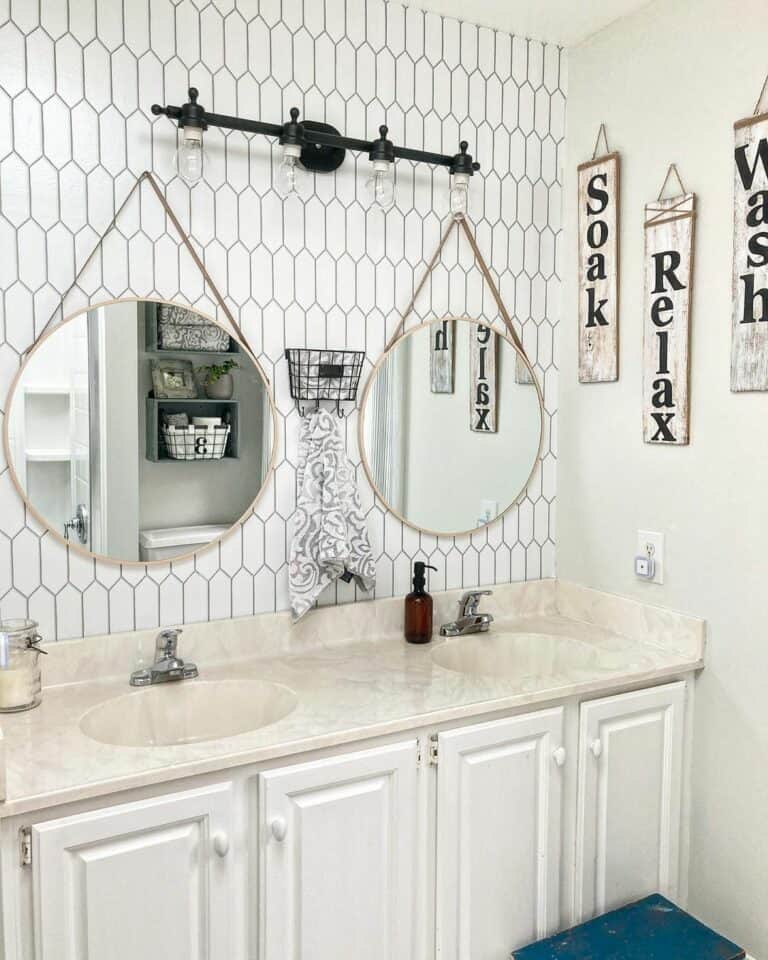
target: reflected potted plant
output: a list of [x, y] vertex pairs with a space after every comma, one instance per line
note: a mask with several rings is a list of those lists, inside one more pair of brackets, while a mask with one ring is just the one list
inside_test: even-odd
[[201, 366], [196, 368], [198, 374], [201, 378], [207, 398], [217, 400], [231, 400], [234, 392], [234, 383], [231, 371], [239, 367], [234, 359], [227, 359], [223, 363]]

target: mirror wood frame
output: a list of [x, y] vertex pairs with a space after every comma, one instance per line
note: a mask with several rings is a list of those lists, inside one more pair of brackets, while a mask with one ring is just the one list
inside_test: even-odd
[[[376, 496], [388, 511], [404, 524], [420, 532], [437, 537], [451, 537], [468, 536], [486, 528], [500, 519], [519, 502], [525, 493], [540, 463], [544, 437], [545, 411], [542, 391], [533, 367], [525, 353], [519, 349], [506, 330], [467, 316], [448, 315], [423, 322], [401, 333], [394, 342], [390, 343], [371, 371], [365, 384], [361, 400], [358, 422], [358, 442], [362, 464], [368, 480]], [[365, 444], [365, 417], [369, 396], [379, 369], [402, 341], [421, 330], [444, 320], [448, 320], [471, 323], [476, 325], [490, 327], [497, 335], [508, 343], [530, 374], [532, 384], [520, 384], [520, 386], [532, 386], [536, 391], [540, 414], [539, 440], [532, 467], [522, 487], [508, 503], [493, 519], [480, 526], [458, 531], [438, 531], [413, 523], [392, 507], [381, 494], [374, 480], [372, 470], [368, 460]]]
[[[270, 382], [250, 347], [233, 332], [209, 314], [192, 305], [156, 297], [120, 297], [92, 303], [67, 316], [62, 320], [43, 332], [23, 354], [23, 360], [14, 376], [7, 394], [3, 419], [3, 451], [13, 484], [26, 509], [41, 527], [63, 545], [83, 556], [103, 562], [130, 567], [140, 567], [168, 565], [192, 558], [225, 540], [253, 511], [263, 495], [275, 469], [278, 451], [278, 414]], [[18, 478], [11, 454], [9, 433], [10, 427], [9, 413], [26, 367], [31, 357], [63, 326], [91, 310], [129, 302], [143, 303], [171, 304], [196, 313], [211, 323], [226, 331], [250, 360], [263, 383], [271, 415], [272, 434], [271, 439], [271, 454], [261, 486], [246, 510], [224, 533], [195, 550], [170, 558], [154, 560], [124, 560], [91, 551], [72, 540], [68, 540], [51, 525], [49, 520], [42, 516], [29, 499]]]

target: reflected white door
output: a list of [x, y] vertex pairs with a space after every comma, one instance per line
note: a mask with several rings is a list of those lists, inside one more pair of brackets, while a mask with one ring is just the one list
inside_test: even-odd
[[[70, 519], [76, 518], [80, 504], [85, 508], [87, 517], [91, 514], [90, 469], [91, 452], [90, 447], [89, 344], [88, 330], [90, 313], [81, 315], [71, 321], [70, 358], [69, 446], [70, 454]], [[90, 549], [90, 522], [85, 528], [85, 541], [81, 540], [73, 529], [68, 538]]]
[[437, 944], [440, 960], [507, 960], [511, 951], [555, 931], [559, 918], [559, 884], [561, 849], [561, 783], [566, 756], [562, 744], [563, 712], [559, 708], [463, 728], [439, 735], [437, 849]]
[[657, 891], [674, 900], [678, 887], [685, 688], [681, 682], [584, 703], [581, 707], [577, 828], [575, 922], [584, 920]]
[[288, 767], [260, 775], [260, 833], [264, 843], [261, 899], [264, 960], [406, 960], [413, 957], [417, 795], [417, 742], [409, 742]]
[[231, 785], [227, 783], [38, 824], [33, 829], [34, 907], [40, 960], [231, 960], [232, 854], [220, 854], [231, 834], [232, 806]]

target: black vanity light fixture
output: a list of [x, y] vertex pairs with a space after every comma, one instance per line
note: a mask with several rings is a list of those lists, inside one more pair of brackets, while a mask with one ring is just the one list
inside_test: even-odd
[[371, 163], [371, 176], [366, 185], [371, 202], [387, 210], [394, 202], [393, 164], [396, 158], [446, 167], [450, 174], [450, 209], [455, 216], [463, 216], [467, 210], [470, 177], [481, 168], [468, 152], [468, 142], [461, 141], [459, 153], [451, 156], [397, 146], [388, 138], [388, 128], [383, 124], [379, 129], [379, 138], [370, 142], [342, 136], [336, 128], [325, 123], [299, 119], [299, 110], [295, 107], [290, 110], [290, 119], [282, 125], [207, 112], [198, 102], [198, 89], [189, 88], [189, 101], [180, 107], [154, 104], [151, 109], [153, 114], [167, 116], [178, 124], [178, 148], [176, 154], [176, 168], [180, 176], [191, 185], [199, 182], [203, 174], [203, 133], [210, 126], [242, 131], [276, 138], [283, 149], [283, 156], [277, 176], [277, 188], [284, 197], [301, 196], [306, 171], [332, 172], [342, 164], [347, 150], [366, 153]]

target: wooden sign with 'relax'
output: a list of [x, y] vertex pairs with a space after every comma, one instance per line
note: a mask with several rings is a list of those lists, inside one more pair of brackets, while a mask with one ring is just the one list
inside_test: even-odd
[[496, 383], [497, 335], [489, 326], [473, 325], [470, 335], [470, 427], [473, 432], [497, 432], [497, 427], [497, 388]]
[[646, 206], [643, 395], [643, 432], [645, 442], [669, 445], [683, 445], [689, 443], [689, 340], [695, 211], [695, 195], [690, 192], [670, 199], [661, 199]]

